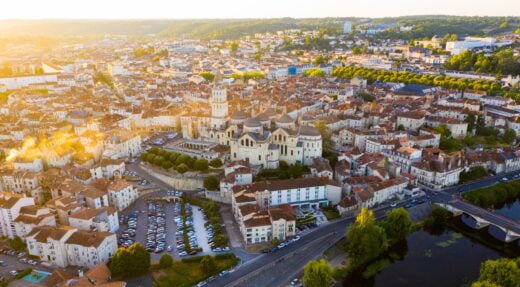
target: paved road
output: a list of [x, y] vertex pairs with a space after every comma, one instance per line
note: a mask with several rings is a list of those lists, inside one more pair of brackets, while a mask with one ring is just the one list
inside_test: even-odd
[[475, 205], [465, 201], [460, 198], [460, 194], [477, 189], [486, 187], [497, 184], [505, 179], [510, 180], [518, 178], [520, 171], [515, 171], [511, 172], [493, 176], [465, 184], [447, 188], [437, 192], [429, 191], [433, 201], [436, 202], [448, 203], [456, 208], [480, 217], [490, 222], [495, 225], [502, 226], [520, 234], [520, 223]]
[[508, 229], [520, 235], [520, 223], [513, 220], [497, 214], [496, 213], [482, 208], [467, 202], [457, 199], [451, 200], [453, 201], [445, 202], [456, 208], [468, 213], [479, 217], [489, 222], [494, 225], [500, 226]]
[[[323, 254], [323, 252], [344, 237], [348, 226], [354, 221], [354, 217], [351, 216], [327, 223], [302, 236], [300, 240], [272, 253], [263, 254], [252, 260], [244, 264], [234, 272], [218, 278], [207, 285], [209, 286], [267, 286], [271, 287], [284, 286], [304, 267], [307, 262]], [[388, 206], [374, 211], [376, 218], [383, 218], [387, 211], [392, 208]], [[399, 206], [405, 205], [408, 202], [403, 202]], [[305, 249], [305, 253], [300, 251]]]
[[[323, 225], [307, 234], [303, 235], [300, 240], [280, 250], [258, 256], [244, 263], [234, 272], [218, 278], [209, 283], [208, 286], [285, 286], [292, 277], [300, 271], [307, 262], [319, 256], [328, 248], [344, 237], [345, 232], [347, 228], [353, 221], [354, 217], [347, 217]], [[473, 182], [448, 188], [434, 192], [429, 190], [428, 197], [431, 201], [452, 199], [453, 195], [492, 185], [504, 177], [510, 179], [520, 174], [520, 170], [519, 171], [493, 176]], [[170, 188], [167, 184], [149, 175], [137, 165], [134, 169], [144, 178], [160, 185], [164, 185], [164, 188]], [[384, 207], [375, 211], [376, 218], [382, 218], [391, 207]], [[305, 253], [300, 251], [305, 249]], [[402, 203], [401, 206], [407, 203]]]

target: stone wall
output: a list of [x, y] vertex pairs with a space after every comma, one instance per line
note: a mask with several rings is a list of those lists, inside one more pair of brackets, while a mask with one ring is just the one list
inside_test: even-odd
[[162, 181], [176, 189], [183, 190], [195, 190], [203, 187], [203, 183], [204, 177], [199, 174], [191, 173], [179, 174], [167, 173], [163, 171], [150, 167], [144, 164], [140, 165], [146, 172]]

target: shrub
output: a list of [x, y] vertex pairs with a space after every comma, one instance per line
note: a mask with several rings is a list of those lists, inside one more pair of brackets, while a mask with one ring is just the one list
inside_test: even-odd
[[204, 159], [196, 159], [194, 163], [194, 169], [198, 170], [199, 171], [206, 171], [208, 168], [208, 161]]
[[221, 167], [223, 163], [222, 162], [219, 158], [217, 158], [212, 160], [211, 160], [209, 164], [212, 167], [216, 168]]
[[167, 268], [171, 267], [173, 263], [173, 259], [169, 254], [165, 253], [160, 257], [159, 264], [160, 268], [164, 269]]
[[224, 253], [220, 254], [217, 254], [215, 257], [216, 260], [234, 259], [237, 259], [235, 254], [231, 253]]
[[183, 163], [181, 164], [176, 167], [176, 171], [182, 174], [188, 171], [189, 169], [187, 165]]
[[191, 256], [193, 257], [188, 257], [181, 259], [181, 261], [186, 263], [201, 262], [203, 258], [203, 256]]
[[209, 190], [217, 190], [219, 187], [219, 180], [214, 176], [209, 176], [205, 178], [203, 183], [204, 187], [205, 188]]

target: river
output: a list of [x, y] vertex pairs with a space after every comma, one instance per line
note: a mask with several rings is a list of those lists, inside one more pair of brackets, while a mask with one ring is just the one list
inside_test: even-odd
[[520, 220], [520, 199], [515, 201], [509, 202], [507, 203], [502, 206], [497, 206], [497, 208], [496, 213], [514, 220]]
[[[451, 220], [448, 228], [435, 234], [422, 230], [417, 231], [408, 236], [406, 240], [394, 247], [388, 253], [387, 259], [390, 263], [374, 277], [366, 279], [359, 272], [345, 279], [343, 286], [354, 287], [404, 287], [408, 286], [435, 287], [439, 286], [448, 287], [470, 286], [472, 282], [477, 279], [481, 263], [489, 259], [496, 259], [502, 257], [520, 256], [520, 248], [517, 242], [510, 244], [502, 243], [489, 234], [487, 229], [479, 230], [472, 229], [463, 223], [460, 216]], [[520, 200], [512, 203], [502, 206], [496, 212], [516, 220], [520, 219]]]

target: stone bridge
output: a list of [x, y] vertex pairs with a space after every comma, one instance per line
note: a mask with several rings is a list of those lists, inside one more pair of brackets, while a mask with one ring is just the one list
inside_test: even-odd
[[435, 202], [439, 206], [451, 212], [456, 216], [463, 214], [465, 214], [473, 218], [476, 222], [476, 227], [479, 229], [492, 225], [502, 230], [506, 235], [505, 242], [511, 242], [520, 238], [520, 223], [492, 212], [459, 199], [450, 199], [452, 200]]

